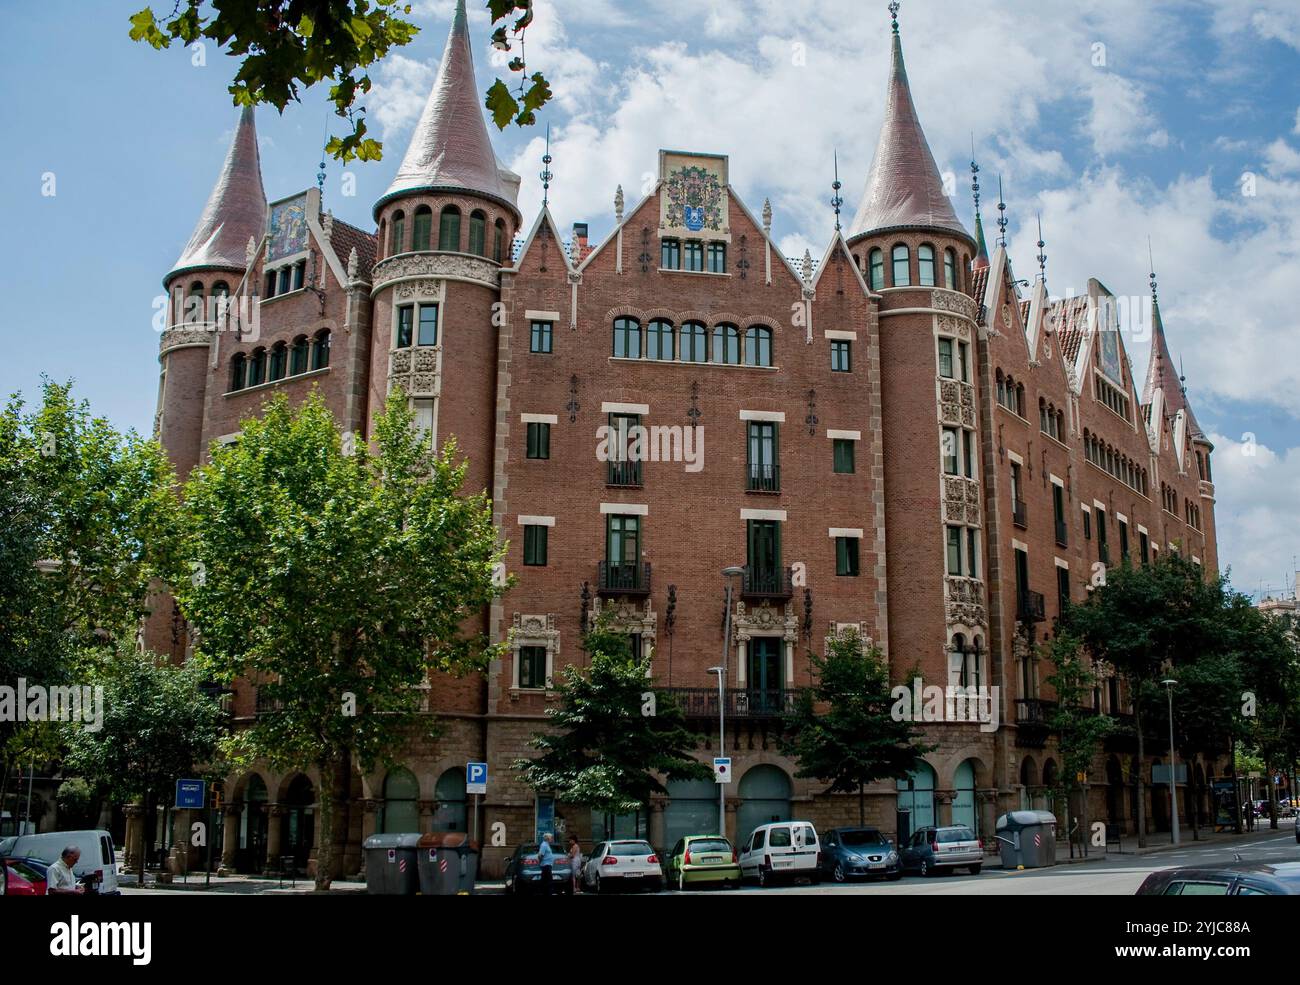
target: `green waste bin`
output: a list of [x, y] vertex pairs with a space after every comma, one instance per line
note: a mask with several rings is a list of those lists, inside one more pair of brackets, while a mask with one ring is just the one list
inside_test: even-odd
[[420, 836], [417, 849], [420, 893], [428, 895], [456, 895], [460, 893], [474, 894], [479, 857], [479, 847], [463, 832], [436, 832]]
[[366, 885], [368, 893], [387, 895], [415, 895], [419, 889], [419, 878], [417, 861], [419, 834], [383, 834], [370, 836], [364, 843]]

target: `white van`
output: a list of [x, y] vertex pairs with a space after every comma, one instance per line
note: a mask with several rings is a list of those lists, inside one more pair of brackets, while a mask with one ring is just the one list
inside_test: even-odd
[[113, 843], [110, 833], [104, 830], [80, 830], [48, 832], [18, 836], [4, 841], [4, 853], [7, 857], [36, 858], [51, 864], [58, 859], [66, 846], [74, 845], [82, 852], [73, 873], [79, 878], [93, 874], [99, 875], [98, 890], [101, 894], [120, 894]]
[[786, 821], [765, 824], [755, 829], [743, 845], [739, 857], [742, 879], [754, 879], [762, 886], [767, 886], [775, 879], [809, 878], [815, 883], [820, 881], [818, 863], [820, 845], [817, 833], [811, 822], [801, 821]]

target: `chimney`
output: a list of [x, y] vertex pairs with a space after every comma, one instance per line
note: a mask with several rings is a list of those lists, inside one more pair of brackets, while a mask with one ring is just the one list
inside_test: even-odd
[[573, 261], [580, 264], [590, 252], [588, 242], [588, 224], [584, 222], [576, 222], [573, 224], [572, 245]]

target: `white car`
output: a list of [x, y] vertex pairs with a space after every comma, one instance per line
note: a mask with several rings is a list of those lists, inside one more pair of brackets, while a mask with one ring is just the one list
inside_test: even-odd
[[645, 840], [611, 840], [596, 844], [583, 865], [580, 885], [583, 890], [599, 893], [616, 888], [642, 888], [657, 891], [663, 888], [663, 874], [659, 859], [652, 846]]
[[742, 848], [739, 857], [742, 879], [754, 879], [762, 886], [767, 886], [775, 879], [809, 878], [815, 883], [820, 881], [819, 872], [820, 843], [814, 825], [805, 821], [789, 821], [764, 824], [754, 830]]

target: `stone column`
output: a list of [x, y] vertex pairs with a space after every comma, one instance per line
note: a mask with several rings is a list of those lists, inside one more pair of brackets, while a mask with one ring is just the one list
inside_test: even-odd
[[664, 844], [665, 832], [665, 801], [661, 799], [653, 799], [649, 805], [648, 828], [648, 841], [660, 851], [668, 851], [672, 846]]
[[268, 817], [266, 871], [271, 872], [279, 871], [280, 867], [282, 820], [286, 812], [286, 806], [276, 803], [271, 803], [266, 806]]
[[362, 821], [362, 842], [378, 832], [378, 818], [383, 805], [382, 799], [370, 798], [362, 801], [363, 816]]
[[140, 842], [144, 821], [145, 807], [140, 804], [130, 804], [123, 807], [126, 820], [124, 853], [124, 865], [127, 872], [137, 872], [140, 865]]
[[739, 803], [734, 799], [728, 799], [725, 805], [726, 825], [725, 835], [730, 841], [733, 846], [739, 850], [737, 838], [747, 836], [749, 832], [738, 834], [737, 826], [738, 822], [738, 811]]
[[238, 850], [239, 827], [244, 805], [241, 801], [226, 804], [223, 813], [223, 820], [224, 826], [221, 858], [217, 874], [221, 876], [229, 875], [234, 871], [235, 857]]
[[952, 824], [952, 801], [956, 792], [948, 790], [936, 790], [934, 796], [936, 807], [936, 826], [947, 826]]
[[992, 790], [977, 791], [976, 797], [979, 822], [979, 836], [983, 839], [990, 839], [996, 837], [996, 791]]
[[742, 689], [746, 687], [747, 664], [746, 651], [748, 636], [738, 636], [735, 638], [736, 650], [736, 678], [737, 686]]
[[172, 874], [180, 875], [201, 867], [201, 856], [196, 857], [198, 850], [191, 844], [191, 827], [194, 820], [200, 820], [202, 813], [187, 809], [174, 809], [171, 816], [172, 844], [168, 854], [167, 867]]
[[421, 833], [427, 833], [432, 831], [433, 819], [436, 807], [436, 801], [432, 800], [418, 800], [419, 822], [419, 829]]

